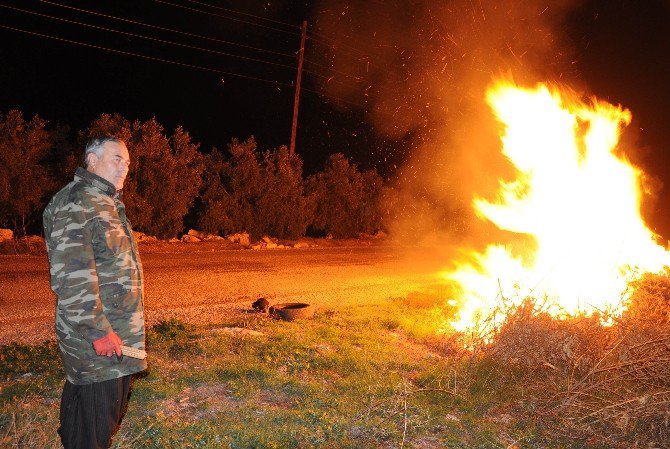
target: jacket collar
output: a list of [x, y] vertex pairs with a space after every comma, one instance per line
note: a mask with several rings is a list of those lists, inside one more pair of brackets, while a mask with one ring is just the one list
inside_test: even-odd
[[107, 195], [114, 197], [117, 192], [115, 186], [111, 183], [103, 178], [81, 167], [77, 167], [74, 177], [75, 181], [82, 181], [97, 188]]

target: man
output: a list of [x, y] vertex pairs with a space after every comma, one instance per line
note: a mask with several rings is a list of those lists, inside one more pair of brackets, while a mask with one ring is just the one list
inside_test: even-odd
[[66, 375], [66, 380], [61, 399], [59, 435], [65, 448], [107, 448], [114, 432], [120, 423], [129, 395], [130, 376], [147, 368], [145, 360], [123, 356], [121, 345], [145, 350], [142, 265], [121, 198], [121, 192], [129, 167], [129, 154], [124, 142], [111, 136], [90, 139], [84, 153], [84, 168], [77, 169], [73, 180], [52, 198], [43, 213], [44, 232], [50, 265], [51, 287], [57, 296], [55, 329]]

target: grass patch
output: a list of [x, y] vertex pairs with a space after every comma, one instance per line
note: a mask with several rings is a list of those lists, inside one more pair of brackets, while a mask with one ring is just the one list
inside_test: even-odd
[[26, 345], [14, 343], [0, 347], [0, 377], [5, 378], [22, 375], [31, 374], [54, 373], [59, 368], [60, 354], [56, 342], [46, 342], [40, 345]]
[[[424, 296], [394, 299], [387, 304], [320, 311], [312, 320], [291, 323], [262, 318], [245, 321], [246, 328], [263, 334], [226, 333], [173, 320], [160, 323], [148, 331], [149, 371], [134, 380], [130, 405], [112, 448], [362, 448], [414, 447], [485, 448], [506, 447], [529, 448], [596, 448], [583, 440], [560, 440], [534, 416], [536, 404], [527, 394], [528, 370], [485, 355], [472, 356], [463, 352], [441, 350], [449, 347], [449, 338], [436, 336], [444, 319], [435, 319], [445, 306]], [[4, 379], [0, 401], [0, 447], [59, 447], [56, 435], [60, 389], [63, 381], [56, 347], [50, 344], [32, 347], [14, 345], [3, 348], [1, 370]]]

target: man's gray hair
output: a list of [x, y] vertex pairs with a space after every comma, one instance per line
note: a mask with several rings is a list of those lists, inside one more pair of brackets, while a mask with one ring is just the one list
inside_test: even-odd
[[89, 140], [85, 148], [83, 159], [83, 167], [88, 169], [88, 155], [92, 153], [98, 157], [102, 157], [104, 146], [107, 142], [124, 143], [123, 140], [111, 135], [106, 135], [104, 136], [94, 137]]

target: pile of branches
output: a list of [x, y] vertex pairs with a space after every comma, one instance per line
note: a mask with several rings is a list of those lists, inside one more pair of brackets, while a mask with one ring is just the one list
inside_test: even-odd
[[530, 394], [536, 398], [537, 418], [559, 435], [614, 447], [670, 447], [670, 278], [666, 275], [648, 275], [630, 286], [633, 290], [625, 313], [618, 317], [609, 317], [609, 324], [602, 316], [573, 318], [558, 320], [548, 315], [537, 301], [529, 300], [511, 312], [503, 324], [497, 330], [484, 351], [501, 362], [525, 369]]

